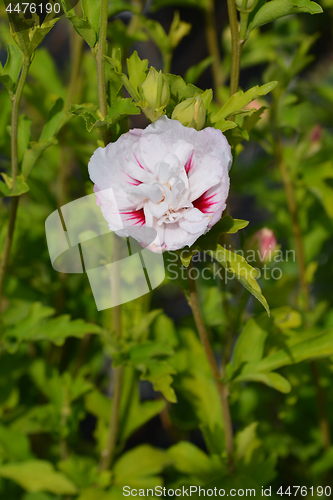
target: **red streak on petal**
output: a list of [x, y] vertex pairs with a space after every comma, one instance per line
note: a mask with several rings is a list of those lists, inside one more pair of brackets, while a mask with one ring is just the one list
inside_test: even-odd
[[136, 161], [141, 168], [145, 170], [145, 169], [141, 164], [138, 159], [135, 153], [133, 153]]
[[126, 175], [133, 181], [135, 182], [131, 182], [127, 181], [128, 183], [129, 184], [134, 185], [136, 186], [141, 184], [142, 182], [136, 179], [131, 176], [126, 172], [123, 169], [122, 172]]
[[212, 200], [216, 195], [217, 193], [214, 194], [210, 196], [207, 196], [207, 192], [206, 192], [197, 199], [197, 200], [193, 201], [193, 206], [201, 211], [201, 212], [206, 213], [214, 213], [214, 210], [208, 210], [218, 203], [217, 201], [212, 201]]
[[186, 163], [184, 167], [187, 174], [188, 174], [191, 169], [193, 165], [193, 157], [194, 151], [193, 151], [189, 159]]
[[127, 212], [121, 212], [122, 215], [126, 215], [130, 216], [125, 219], [125, 220], [129, 221], [133, 221], [133, 225], [137, 225], [140, 224], [141, 226], [145, 224], [145, 217], [144, 213], [143, 208], [140, 209]]

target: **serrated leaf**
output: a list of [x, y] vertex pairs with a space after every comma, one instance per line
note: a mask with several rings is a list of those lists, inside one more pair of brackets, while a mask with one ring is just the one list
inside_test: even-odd
[[7, 464], [0, 467], [0, 476], [14, 481], [27, 491], [31, 492], [46, 491], [56, 494], [65, 495], [73, 495], [77, 493], [77, 489], [75, 486], [66, 476], [59, 472], [55, 471], [52, 464], [43, 460], [30, 460], [24, 462]]
[[18, 323], [13, 325], [9, 325], [5, 330], [3, 339], [17, 342], [26, 341], [38, 341], [47, 340], [57, 345], [62, 345], [67, 337], [76, 337], [81, 338], [88, 333], [102, 333], [103, 331], [97, 324], [87, 323], [80, 319], [72, 320], [69, 315], [65, 315], [59, 316], [53, 319], [47, 319], [53, 312], [52, 308], [45, 307], [37, 302], [32, 304], [29, 313]]
[[148, 60], [146, 59], [141, 60], [138, 55], [137, 51], [134, 51], [130, 58], [127, 59], [127, 65], [129, 80], [137, 93], [139, 93], [139, 89], [146, 78], [148, 69]]
[[4, 196], [8, 196], [10, 197], [15, 196], [19, 196], [29, 191], [30, 189], [23, 176], [21, 175], [16, 177], [15, 187], [13, 189], [13, 179], [9, 176], [2, 172], [1, 174], [5, 182], [0, 181], [0, 190]]
[[288, 15], [302, 12], [306, 12], [311, 14], [322, 13], [322, 7], [316, 3], [309, 0], [271, 0], [262, 6], [255, 15], [248, 28], [248, 33], [254, 29], [280, 18]]
[[151, 359], [145, 363], [144, 367], [143, 372], [140, 378], [143, 380], [147, 380], [151, 382], [155, 391], [162, 393], [166, 400], [172, 403], [177, 403], [177, 398], [173, 388], [172, 389], [171, 385], [173, 381], [172, 375], [176, 374], [176, 371], [165, 361]]
[[[224, 119], [241, 111], [247, 105], [255, 99], [263, 95], [265, 95], [275, 88], [278, 82], [274, 81], [263, 85], [261, 87], [257, 86], [254, 87], [245, 92], [240, 90], [233, 95], [229, 99], [216, 114], [211, 117], [212, 125]], [[274, 1], [280, 1], [278, 0], [271, 0]]]
[[123, 98], [118, 100], [109, 108], [107, 117], [104, 120], [113, 125], [113, 124], [117, 123], [120, 119], [127, 117], [131, 115], [136, 115], [141, 113], [140, 109], [137, 107], [131, 98]]
[[240, 283], [253, 295], [259, 300], [266, 310], [269, 316], [270, 313], [269, 307], [265, 298], [262, 294], [261, 290], [256, 280], [259, 276], [259, 272], [247, 263], [244, 257], [238, 254], [233, 253], [219, 245], [218, 245], [216, 251], [209, 251], [210, 255], [216, 259], [228, 272], [232, 272]]
[[74, 104], [69, 108], [68, 112], [82, 117], [85, 121], [87, 130], [90, 132], [98, 122], [102, 123], [97, 113], [97, 107], [93, 105], [88, 103], [89, 104]]

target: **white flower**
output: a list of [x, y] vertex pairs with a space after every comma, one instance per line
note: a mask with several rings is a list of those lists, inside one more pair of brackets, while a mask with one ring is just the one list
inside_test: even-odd
[[[104, 217], [108, 223], [110, 230], [120, 233], [119, 219], [121, 219], [124, 227], [136, 239], [140, 242], [140, 233], [137, 228], [152, 228], [157, 232], [157, 236], [150, 248], [154, 250], [174, 250], [190, 246], [219, 220], [225, 207], [229, 189], [229, 178], [228, 174], [232, 161], [231, 148], [221, 131], [211, 128], [206, 128], [200, 131], [185, 127], [178, 120], [171, 120], [164, 116], [143, 130], [134, 129], [121, 136], [117, 141], [95, 151], [90, 160], [88, 167], [91, 180], [95, 183], [94, 189]], [[108, 196], [108, 190], [113, 194]]]

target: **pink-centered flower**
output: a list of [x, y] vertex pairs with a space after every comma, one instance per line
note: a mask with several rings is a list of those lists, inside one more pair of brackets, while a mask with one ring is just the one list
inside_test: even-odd
[[[178, 121], [164, 116], [143, 130], [134, 129], [122, 135], [117, 141], [95, 151], [88, 165], [90, 177], [93, 182], [98, 203], [111, 231], [123, 234], [130, 234], [140, 242], [140, 228], [152, 228], [158, 233], [150, 248], [157, 251], [181, 249], [186, 245], [190, 246], [219, 220], [225, 207], [229, 189], [229, 171], [232, 161], [231, 148], [221, 131], [211, 128], [206, 128], [200, 131], [185, 127]], [[120, 219], [126, 230], [121, 233]]]

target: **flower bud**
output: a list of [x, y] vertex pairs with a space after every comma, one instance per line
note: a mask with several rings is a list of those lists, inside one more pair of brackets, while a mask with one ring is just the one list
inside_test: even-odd
[[188, 127], [192, 127], [197, 130], [201, 130], [205, 124], [206, 118], [206, 109], [200, 94], [195, 97], [186, 99], [177, 105], [174, 110], [172, 114], [172, 118], [181, 122], [184, 126]]
[[149, 72], [145, 80], [142, 85], [142, 90], [144, 98], [148, 104], [152, 109], [158, 109], [165, 106], [167, 104], [169, 97], [169, 88], [168, 83], [165, 76], [161, 71], [157, 72], [155, 68], [150, 67]]
[[259, 260], [265, 263], [270, 261], [272, 256], [274, 252], [277, 248], [277, 241], [273, 231], [265, 227], [260, 230], [256, 232], [252, 240], [254, 244], [258, 251]]

